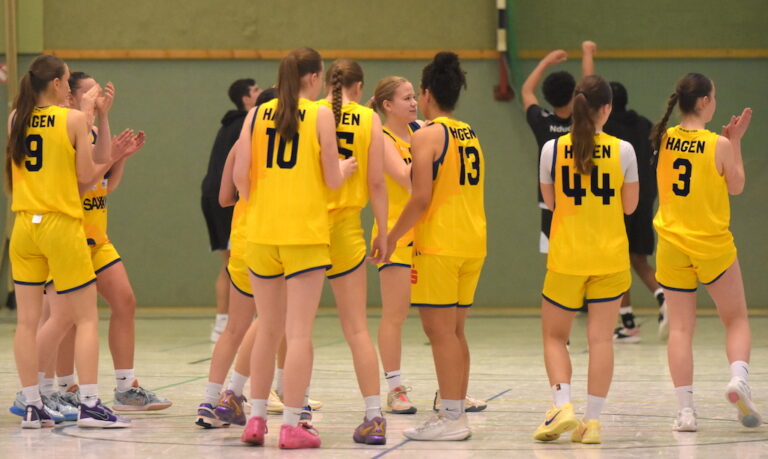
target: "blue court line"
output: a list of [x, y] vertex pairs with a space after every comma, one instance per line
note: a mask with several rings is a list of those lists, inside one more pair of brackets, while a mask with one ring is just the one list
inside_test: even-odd
[[407, 439], [396, 445], [372, 457], [371, 459], [376, 459], [380, 458], [393, 451], [399, 448], [412, 441], [413, 440]]
[[[372, 457], [372, 459], [376, 459], [380, 458], [393, 451], [400, 448], [413, 440], [407, 439], [400, 443]], [[511, 391], [513, 389], [509, 388], [487, 399], [486, 402], [492, 401], [498, 398]]]

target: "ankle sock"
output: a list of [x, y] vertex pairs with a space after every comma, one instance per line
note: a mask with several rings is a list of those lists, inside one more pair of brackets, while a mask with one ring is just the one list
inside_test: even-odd
[[223, 385], [209, 381], [206, 385], [204, 396], [204, 403], [212, 404], [212, 407], [216, 405], [220, 396]]
[[41, 378], [39, 386], [41, 395], [50, 396], [56, 392], [54, 378]]
[[565, 403], [570, 403], [571, 399], [570, 391], [571, 387], [569, 383], [559, 383], [551, 386], [553, 397], [554, 405], [558, 408], [562, 407]]
[[738, 360], [731, 363], [730, 365], [731, 377], [738, 377], [746, 381], [748, 380], [749, 370], [749, 365], [747, 362]]
[[80, 397], [81, 403], [85, 405], [90, 408], [94, 407], [98, 401], [98, 384], [84, 384], [80, 386]]
[[118, 391], [123, 392], [128, 390], [132, 387], [135, 377], [134, 369], [115, 369], [115, 378]]
[[678, 409], [681, 410], [684, 408], [693, 408], [693, 386], [679, 386], [675, 388], [678, 401]]
[[43, 404], [41, 398], [40, 390], [39, 385], [33, 385], [33, 386], [22, 387], [22, 393], [24, 396], [27, 405], [34, 405], [39, 409], [43, 409]]
[[293, 427], [297, 427], [303, 409], [300, 407], [289, 407], [285, 406], [283, 410], [283, 425], [288, 425]]
[[389, 391], [393, 391], [397, 387], [401, 386], [401, 372], [399, 369], [393, 371], [384, 373], [388, 386]]
[[229, 384], [227, 389], [233, 391], [237, 396], [242, 396], [245, 383], [248, 381], [249, 376], [240, 374], [236, 371], [233, 371]]
[[251, 409], [250, 413], [250, 417], [260, 417], [266, 419], [267, 417], [267, 399], [250, 399]]
[[380, 395], [370, 396], [364, 397], [365, 407], [365, 416], [366, 420], [371, 420], [377, 417], [382, 417]]
[[74, 374], [63, 376], [57, 376], [57, 386], [61, 392], [65, 392], [72, 386], [76, 385], [75, 378]]
[[456, 400], [440, 399], [440, 408], [439, 413], [449, 419], [453, 420], [457, 419], [461, 416], [462, 410], [462, 406], [465, 401], [463, 400]]
[[588, 395], [587, 400], [587, 406], [583, 420], [586, 421], [593, 419], [599, 419], [602, 410], [606, 399], [605, 397], [601, 397], [590, 395]]

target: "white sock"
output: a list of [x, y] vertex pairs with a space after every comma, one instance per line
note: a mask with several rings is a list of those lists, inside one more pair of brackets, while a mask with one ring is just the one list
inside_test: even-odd
[[42, 395], [49, 396], [56, 392], [54, 378], [44, 378], [40, 380], [40, 392]]
[[218, 331], [222, 333], [225, 328], [228, 321], [228, 314], [216, 314], [215, 324], [214, 328]]
[[249, 376], [240, 374], [236, 371], [233, 371], [228, 387], [228, 390], [232, 390], [236, 395], [241, 396], [243, 393], [244, 386], [248, 380]]
[[389, 372], [385, 372], [385, 378], [387, 382], [388, 386], [390, 392], [396, 388], [402, 385], [401, 380], [401, 372], [400, 369]]
[[620, 313], [621, 315], [631, 313], [633, 312], [632, 307], [631, 305], [627, 305], [629, 306], [620, 307]]
[[283, 410], [283, 425], [288, 425], [294, 427], [298, 426], [299, 419], [301, 414], [303, 410], [301, 407], [289, 407], [285, 406]]
[[681, 410], [684, 408], [693, 408], [693, 386], [680, 386], [675, 388], [675, 390], [678, 400], [678, 409]]
[[38, 384], [42, 384], [43, 380], [47, 377], [45, 377], [45, 372], [38, 372]]
[[366, 412], [365, 416], [366, 420], [371, 420], [377, 417], [382, 417], [380, 395], [370, 396], [364, 397], [365, 407], [366, 407], [365, 412]]
[[452, 420], [458, 419], [462, 412], [462, 406], [465, 402], [465, 400], [454, 400], [440, 399], [440, 408], [439, 413], [444, 416]]
[[274, 384], [275, 390], [280, 397], [282, 397], [283, 393], [283, 369], [279, 368], [277, 368], [275, 372]]
[[134, 369], [116, 369], [115, 372], [115, 377], [118, 391], [123, 392], [128, 390], [132, 387], [135, 377]]
[[730, 364], [731, 377], [738, 377], [746, 381], [748, 380], [749, 370], [749, 364], [744, 361], [735, 361]]
[[81, 403], [85, 405], [90, 408], [94, 407], [98, 401], [98, 384], [84, 384], [80, 386], [80, 397]]
[[39, 409], [43, 409], [43, 405], [40, 392], [39, 385], [33, 385], [33, 386], [22, 387], [22, 394], [24, 395], [25, 401], [27, 405], [34, 405]]
[[587, 421], [593, 419], [599, 419], [606, 398], [591, 395], [587, 395], [587, 406], [583, 420]]
[[561, 407], [565, 404], [571, 402], [571, 396], [570, 391], [571, 387], [569, 383], [559, 383], [552, 386], [552, 391], [554, 403], [557, 408]]
[[266, 420], [267, 416], [267, 399], [250, 399], [251, 408], [250, 415], [251, 418], [256, 417], [260, 417]]
[[653, 293], [655, 297], [658, 297], [659, 295], [664, 293], [663, 288], [659, 287], [661, 288], [656, 289]]
[[61, 392], [65, 392], [72, 386], [76, 385], [74, 373], [66, 376], [58, 376], [57, 379], [58, 387]]
[[223, 385], [209, 381], [206, 385], [204, 396], [204, 402], [212, 405], [216, 405], [219, 399], [222, 389]]

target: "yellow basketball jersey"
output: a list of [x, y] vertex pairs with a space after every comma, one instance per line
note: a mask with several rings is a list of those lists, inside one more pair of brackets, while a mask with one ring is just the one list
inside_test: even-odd
[[241, 259], [245, 259], [245, 255], [247, 238], [247, 220], [246, 211], [248, 206], [248, 202], [243, 197], [239, 198], [234, 207], [231, 224], [230, 241], [230, 249], [231, 257]]
[[440, 158], [433, 163], [433, 180], [432, 199], [429, 207], [415, 227], [415, 243], [416, 252], [460, 257], [484, 257], [486, 253], [486, 219], [484, 209], [484, 186], [485, 164], [481, 146], [471, 126], [463, 122], [445, 117], [438, 117], [429, 124], [438, 124], [444, 128], [445, 136], [444, 151]]
[[[385, 180], [388, 197], [388, 231], [393, 228], [401, 214], [410, 197], [410, 192], [389, 176], [385, 174]], [[410, 147], [410, 143], [403, 140], [397, 136], [387, 128], [383, 126], [383, 130], [386, 136], [385, 142], [393, 142], [403, 161], [409, 165], [412, 161], [412, 157]], [[401, 238], [397, 242], [397, 247], [404, 247], [413, 243], [414, 237], [414, 229], [412, 228]], [[372, 235], [374, 239], [378, 234], [378, 230], [375, 220]], [[409, 131], [413, 133], [412, 129], [409, 125]]]
[[[82, 203], [84, 214], [83, 224], [88, 244], [91, 245], [99, 245], [109, 242], [107, 231], [108, 212], [107, 205], [108, 183], [108, 174], [82, 196]], [[97, 133], [92, 130], [91, 135], [92, 144], [96, 144]]]
[[317, 135], [317, 116], [319, 105], [306, 99], [300, 99], [298, 106], [299, 128], [293, 139], [283, 139], [276, 131], [274, 120], [278, 99], [274, 99], [258, 107], [252, 136], [251, 195], [248, 205], [247, 240], [254, 243], [269, 245], [296, 245], [329, 244], [329, 229], [327, 192], [321, 167], [320, 147]]
[[697, 258], [715, 258], [727, 250], [733, 245], [733, 236], [729, 230], [730, 216], [729, 196], [725, 179], [717, 170], [715, 156], [718, 134], [705, 130], [688, 130], [676, 126], [668, 129], [661, 141], [657, 169], [659, 208], [653, 224], [660, 236]]
[[[333, 211], [349, 208], [355, 208], [359, 209], [365, 207], [369, 199], [367, 178], [368, 174], [368, 157], [371, 140], [373, 110], [353, 102], [342, 105], [341, 120], [336, 127], [339, 153], [341, 159], [356, 158], [358, 166], [356, 172], [345, 180], [342, 186], [336, 190], [329, 190], [328, 199], [328, 209], [331, 213], [331, 221], [335, 220], [335, 214], [341, 214]], [[331, 109], [332, 105], [327, 99], [321, 99], [319, 103]]]
[[604, 133], [597, 133], [595, 137], [595, 147], [593, 157], [594, 166], [591, 175], [579, 174], [575, 169], [571, 134], [567, 134], [556, 139], [552, 168], [555, 192], [555, 207], [551, 228], [547, 269], [564, 274], [593, 276], [614, 273], [629, 269], [629, 249], [625, 226], [621, 192], [624, 181], [620, 151], [620, 139]]

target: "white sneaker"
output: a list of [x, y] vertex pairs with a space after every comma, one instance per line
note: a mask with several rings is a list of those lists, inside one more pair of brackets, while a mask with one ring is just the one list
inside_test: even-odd
[[761, 415], [757, 412], [757, 408], [751, 400], [751, 391], [747, 382], [741, 378], [737, 377], [732, 377], [726, 388], [726, 397], [728, 401], [736, 405], [739, 419], [742, 424], [746, 427], [754, 428], [759, 426], [762, 422]]
[[678, 412], [678, 416], [673, 425], [672, 430], [680, 432], [697, 432], [697, 424], [696, 413], [693, 408], [688, 408], [684, 408]]
[[404, 430], [403, 435], [408, 439], [420, 441], [459, 441], [468, 439], [471, 435], [471, 431], [468, 425], [467, 415], [463, 412], [457, 419], [452, 420], [440, 414], [434, 415], [420, 426]]
[[669, 334], [669, 324], [667, 312], [667, 304], [665, 300], [659, 308], [658, 325], [658, 330], [659, 338], [664, 341], [667, 341]]
[[271, 414], [281, 414], [284, 408], [284, 404], [278, 395], [275, 390], [271, 390], [268, 399], [267, 412]]

